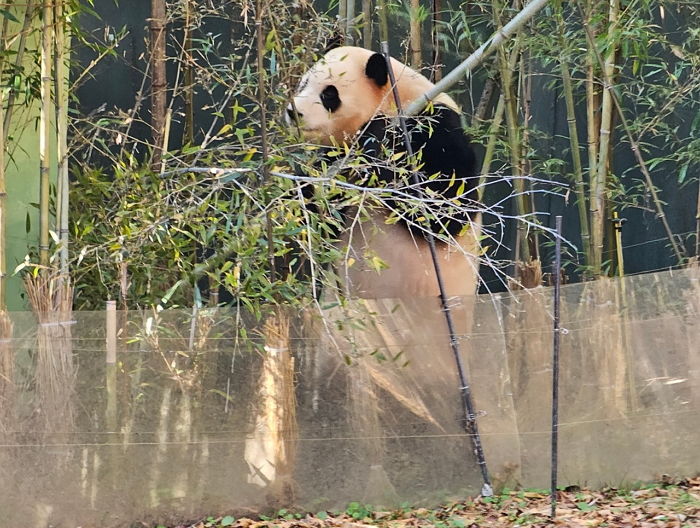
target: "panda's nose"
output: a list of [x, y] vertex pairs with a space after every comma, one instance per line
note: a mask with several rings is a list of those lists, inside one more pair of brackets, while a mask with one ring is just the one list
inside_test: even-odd
[[292, 122], [295, 122], [299, 120], [302, 116], [302, 114], [295, 110], [295, 108], [290, 104], [287, 108], [286, 112], [287, 112], [288, 119]]

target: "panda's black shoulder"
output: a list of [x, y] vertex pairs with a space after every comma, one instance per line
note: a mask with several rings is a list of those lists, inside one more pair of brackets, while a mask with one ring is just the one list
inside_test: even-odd
[[422, 160], [425, 164], [423, 172], [428, 175], [437, 173], [448, 174], [454, 173], [457, 178], [471, 179], [477, 174], [477, 160], [469, 136], [465, 133], [461, 123], [460, 115], [454, 110], [444, 105], [436, 105], [411, 120], [409, 128], [412, 132], [412, 144], [414, 150], [423, 149]]
[[[429, 225], [435, 234], [446, 230], [454, 236], [461, 231], [469, 221], [469, 214], [465, 211], [469, 209], [469, 203], [476, 199], [477, 161], [469, 136], [464, 132], [459, 114], [455, 110], [443, 105], [435, 105], [416, 116], [408, 118], [406, 122], [411, 141], [412, 150], [419, 156], [421, 188], [452, 202], [465, 205], [468, 209], [454, 210], [449, 213], [450, 220], [432, 220]], [[403, 134], [395, 119], [379, 115], [370, 120], [363, 128], [358, 142], [363, 153], [370, 159], [376, 159], [377, 163], [374, 171], [385, 184], [400, 185], [393, 170], [382, 161], [387, 153], [406, 151]], [[423, 193], [409, 181], [404, 181], [406, 192], [418, 194]]]
[[[424, 164], [423, 173], [429, 175], [436, 173], [454, 175], [458, 178], [473, 178], [477, 172], [476, 157], [468, 135], [463, 130], [459, 114], [454, 110], [444, 105], [434, 105], [417, 116], [408, 118], [406, 122], [411, 139], [411, 145], [414, 152], [422, 151], [421, 159]], [[359, 146], [367, 152], [375, 155], [381, 145], [395, 151], [405, 151], [403, 135], [395, 120], [379, 114], [363, 126], [359, 139]]]

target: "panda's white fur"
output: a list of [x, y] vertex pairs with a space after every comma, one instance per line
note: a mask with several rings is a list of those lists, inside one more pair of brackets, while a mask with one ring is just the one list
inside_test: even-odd
[[[378, 115], [397, 115], [390, 83], [380, 86], [366, 75], [366, 67], [374, 52], [362, 48], [345, 46], [331, 50], [302, 77], [292, 105], [288, 110], [289, 117], [297, 116], [298, 124], [307, 141], [323, 145], [347, 142], [369, 121]], [[390, 298], [435, 296], [439, 293], [437, 281], [427, 241], [423, 237], [415, 235], [400, 223], [386, 224], [387, 212], [373, 211], [361, 222], [350, 223], [341, 238], [346, 257], [340, 265], [339, 273], [350, 295], [365, 298]], [[475, 294], [478, 279], [479, 219], [473, 215], [470, 228], [456, 239], [454, 244], [437, 244], [437, 250], [445, 287], [449, 296]], [[406, 106], [434, 85], [428, 79], [397, 60], [391, 59], [402, 104]], [[325, 108], [320, 96], [327, 86], [334, 86], [341, 104], [333, 112]], [[457, 105], [449, 96], [442, 94], [434, 101], [457, 111]], [[388, 266], [380, 271], [376, 270], [376, 256]]]
[[[332, 49], [308, 71], [301, 79], [298, 90], [294, 97], [294, 106], [300, 117], [300, 124], [307, 140], [325, 145], [329, 144], [331, 137], [340, 143], [351, 138], [365, 123], [378, 114], [390, 116], [396, 115], [396, 107], [389, 83], [379, 88], [365, 73], [366, 64], [374, 52], [363, 48], [346, 46]], [[392, 64], [400, 99], [406, 106], [433, 86], [429, 80], [406, 65], [392, 58]], [[337, 112], [332, 113], [325, 109], [318, 96], [328, 84], [335, 86], [343, 103]], [[448, 95], [442, 94], [434, 100], [458, 111], [458, 106]]]

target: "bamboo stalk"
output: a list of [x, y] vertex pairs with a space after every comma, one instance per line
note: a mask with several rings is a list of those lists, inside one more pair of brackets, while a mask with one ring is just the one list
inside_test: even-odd
[[346, 31], [346, 38], [348, 45], [354, 45], [355, 39], [355, 0], [346, 0], [346, 20], [347, 24]]
[[[521, 217], [530, 212], [528, 202], [525, 195], [525, 184], [522, 176], [521, 153], [521, 139], [517, 116], [517, 100], [514, 90], [512, 73], [520, 53], [520, 40], [516, 35], [515, 42], [509, 59], [504, 48], [499, 48], [497, 53], [501, 83], [501, 92], [504, 98], [507, 133], [510, 155], [511, 167], [513, 174], [513, 186], [516, 194], [515, 199], [517, 215]], [[518, 221], [516, 231], [516, 251], [514, 260], [529, 262], [531, 255], [527, 233], [527, 226], [523, 221]], [[492, 0], [492, 8], [494, 24], [498, 30], [502, 27], [500, 16], [500, 6], [498, 0]]]
[[[521, 166], [520, 173], [521, 177], [526, 177], [532, 174], [532, 165], [527, 155], [530, 147], [530, 133], [529, 124], [531, 117], [532, 81], [532, 75], [530, 74], [528, 53], [525, 49], [521, 54], [520, 61], [520, 106], [522, 110], [523, 121], [522, 124], [522, 139], [520, 147], [520, 158]], [[539, 236], [537, 230], [532, 230], [528, 235], [528, 239], [529, 251], [533, 259], [539, 261], [540, 257], [539, 246]], [[529, 192], [527, 197], [528, 207], [528, 213], [534, 212], [536, 208], [534, 193]], [[523, 180], [523, 185], [526, 189], [531, 190], [533, 186], [532, 182]]]
[[496, 83], [493, 76], [490, 73], [484, 85], [481, 96], [472, 117], [472, 125], [477, 126], [484, 121], [490, 106], [491, 99], [496, 88]]
[[151, 118], [153, 153], [153, 166], [158, 169], [163, 153], [161, 149], [163, 138], [163, 131], [165, 123], [167, 102], [166, 91], [167, 86], [166, 71], [166, 0], [151, 0], [151, 17], [149, 21], [151, 62]]
[[[265, 7], [262, 0], [257, 0], [256, 7], [256, 16], [255, 23], [256, 29], [257, 51], [258, 95], [258, 105], [260, 113], [260, 124], [262, 167], [262, 176], [263, 184], [267, 184], [269, 180], [269, 169], [268, 165], [269, 155], [269, 149], [267, 131], [266, 84], [266, 72], [264, 66], [264, 56], [263, 13]], [[266, 214], [266, 234], [268, 242], [268, 260], [270, 268], [271, 283], [276, 280], [276, 268], [274, 254], [274, 243], [272, 221], [269, 210]]]
[[498, 137], [498, 133], [500, 129], [505, 109], [505, 100], [502, 93], [499, 99], [489, 131], [487, 143], [482, 164], [478, 187], [478, 201], [481, 202], [483, 198], [485, 190], [486, 180], [489, 174]]
[[67, 79], [65, 64], [65, 53], [66, 41], [64, 19], [64, 9], [63, 0], [57, 0], [54, 7], [55, 23], [55, 33], [56, 51], [54, 56], [55, 88], [55, 106], [57, 133], [58, 182], [57, 189], [57, 216], [56, 221], [61, 244], [60, 255], [60, 267], [62, 275], [66, 276], [68, 272], [68, 257], [69, 231], [68, 227], [69, 215], [69, 184], [68, 161], [68, 116], [66, 83]]
[[42, 8], [43, 12], [40, 67], [41, 73], [40, 93], [41, 99], [39, 144], [40, 156], [40, 195], [39, 199], [40, 221], [39, 252], [41, 266], [47, 266], [49, 262], [49, 230], [50, 212], [49, 208], [50, 194], [50, 124], [51, 102], [51, 73], [53, 33], [52, 25], [53, 17], [53, 4], [51, 0], [44, 0]]
[[449, 89], [456, 83], [464, 79], [465, 75], [471, 71], [487, 57], [497, 50], [521, 27], [547, 4], [550, 0], [532, 0], [502, 28], [493, 33], [491, 37], [458, 66], [428, 91], [415, 99], [413, 103], [406, 108], [405, 115], [409, 116], [415, 115], [424, 109], [427, 104], [440, 94]]
[[439, 29], [441, 21], [441, 5], [440, 0], [432, 0], [432, 26], [431, 30], [432, 50], [432, 62], [431, 79], [433, 82], [437, 82], [442, 79], [441, 53], [439, 35]]
[[[599, 103], [599, 92], [595, 78], [596, 71], [595, 64], [595, 49], [589, 42], [585, 59], [586, 65], [586, 82], [585, 80], [586, 94], [587, 124], [588, 158], [589, 188], [592, 186], [595, 178], [595, 169], [598, 157]], [[597, 29], [592, 20], [597, 0], [587, 0], [586, 7], [583, 17], [585, 26], [596, 35]]]
[[[654, 185], [651, 176], [641, 152], [641, 148], [638, 141], [634, 137], [630, 126], [625, 115], [621, 103], [614, 90], [608, 90], [611, 100], [620, 119], [622, 127], [627, 137], [636, 160], [644, 177], [646, 186], [651, 195], [657, 215], [661, 221], [665, 231], [679, 264], [683, 264], [684, 260], [683, 253], [671, 229], [664, 211], [662, 203]], [[612, 86], [612, 78], [608, 76], [607, 71], [603, 67], [604, 82], [606, 86]], [[584, 27], [590, 45], [593, 46], [594, 42], [594, 37], [589, 28]], [[596, 58], [602, 67], [604, 62], [600, 55], [596, 52]]]
[[372, 8], [372, 0], [362, 0], [363, 26], [363, 46], [368, 49], [372, 48], [373, 23]]
[[185, 85], [184, 95], [185, 115], [185, 120], [184, 145], [192, 145], [194, 141], [194, 92], [193, 88], [194, 82], [194, 75], [192, 47], [192, 0], [185, 0], [185, 15], [184, 40], [185, 72], [184, 71]]
[[338, 11], [338, 23], [343, 39], [347, 38], [347, 0], [339, 0]]
[[[570, 145], [572, 156], [573, 171], [577, 208], [579, 216], [580, 229], [584, 254], [584, 261], [586, 266], [590, 266], [590, 244], [589, 221], [587, 213], [587, 204], [586, 195], [578, 134], [573, 93], [573, 87], [567, 57], [562, 51], [559, 60], [566, 106]], [[561, 3], [561, 0], [555, 3], [559, 42], [562, 50], [566, 44], [564, 35], [565, 29]]]
[[615, 73], [617, 41], [614, 35], [617, 28], [619, 18], [620, 0], [610, 0], [608, 18], [608, 51], [603, 66], [603, 71], [605, 82], [602, 101], [598, 157], [594, 180], [592, 181], [590, 206], [591, 222], [591, 255], [594, 275], [600, 275], [602, 260], [605, 221], [605, 201], [610, 159], [610, 137], [612, 132], [613, 118], [613, 78]]
[[[35, 0], [27, 0], [25, 14], [20, 34], [17, 51], [14, 64], [17, 71], [21, 68], [26, 48], [27, 35], [31, 26], [33, 14], [35, 6]], [[10, 128], [16, 92], [15, 90], [9, 90], [7, 102], [7, 110], [4, 116], [4, 139], [3, 143], [6, 144]]]
[[[6, 307], [6, 263], [7, 259], [6, 252], [6, 220], [7, 214], [6, 210], [7, 204], [5, 161], [5, 152], [6, 144], [4, 140], [4, 115], [0, 117], [0, 314], [3, 313]], [[0, 113], [5, 112], [4, 101], [4, 92], [0, 91]]]
[[[4, 321], [6, 305], [6, 231], [7, 203], [5, 162], [6, 138], [4, 127], [6, 111], [4, 97], [4, 90], [0, 90], [0, 321]], [[6, 27], [4, 24], [0, 36], [0, 43], [3, 52], [2, 57], [4, 57], [7, 49], [6, 34]], [[0, 359], [0, 366], [4, 361], [4, 355]], [[0, 75], [4, 69], [4, 63], [0, 69]], [[0, 387], [4, 386], [4, 382], [0, 381]], [[0, 377], [4, 371], [0, 370]], [[1, 329], [6, 325], [0, 325]], [[5, 352], [0, 350], [1, 353]]]
[[422, 64], [421, 26], [420, 17], [420, 0], [410, 0], [409, 22], [411, 55], [410, 64], [414, 70], [419, 70]]
[[379, 32], [380, 30], [380, 41], [383, 42], [388, 41], [388, 9], [386, 4], [386, 0], [378, 0]]

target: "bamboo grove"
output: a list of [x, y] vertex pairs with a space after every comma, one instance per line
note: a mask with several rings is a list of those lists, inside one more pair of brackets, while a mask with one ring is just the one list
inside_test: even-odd
[[[437, 82], [525, 7], [524, 1], [378, 0], [288, 3], [241, 0], [214, 3], [197, 0], [152, 0], [141, 29], [99, 20], [90, 2], [6, 2], [2, 10], [2, 97], [0, 185], [0, 273], [8, 274], [4, 232], [7, 201], [4, 170], [13, 164], [13, 130], [22, 125], [17, 108], [37, 108], [40, 193], [36, 198], [40, 220], [39, 236], [23, 271], [56, 266], [64, 276], [71, 267], [77, 307], [101, 307], [106, 299], [117, 299], [123, 308], [201, 302], [200, 281], [219, 284], [248, 306], [312, 297], [318, 281], [298, 281], [295, 270], [310, 264], [315, 278], [334, 281], [327, 265], [339, 257], [337, 248], [327, 240], [339, 219], [298, 207], [299, 181], [279, 175], [294, 175], [296, 166], [320, 177], [313, 148], [300, 145], [280, 119], [301, 72], [334, 40], [377, 49], [381, 40], [389, 40], [394, 54]], [[481, 195], [491, 227], [486, 229], [484, 263], [502, 285], [531, 287], [542, 283], [550, 250], [552, 209], [571, 211], [563, 233], [568, 242], [567, 275], [586, 279], [625, 273], [623, 216], [640, 213], [661, 242], [652, 248], [666, 255], [670, 266], [684, 266], [697, 261], [700, 225], [700, 192], [696, 192], [700, 162], [700, 48], [698, 44], [700, 7], [684, 2], [649, 0], [552, 0], [504, 45], [451, 88], [464, 107], [465, 125], [482, 148]], [[100, 89], [100, 69], [125, 63], [141, 81], [131, 89], [130, 106], [86, 105], [83, 94]], [[340, 195], [351, 205], [379, 199], [362, 193], [328, 185], [318, 199], [324, 203]], [[673, 210], [687, 193], [694, 193], [692, 219]], [[123, 50], [136, 39], [135, 52], [130, 59]]]

